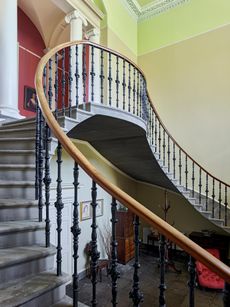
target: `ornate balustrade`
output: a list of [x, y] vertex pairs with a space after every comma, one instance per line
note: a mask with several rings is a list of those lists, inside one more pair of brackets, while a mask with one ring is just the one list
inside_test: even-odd
[[[62, 44], [48, 52], [41, 61], [38, 67], [36, 75], [36, 88], [40, 105], [37, 109], [36, 159], [36, 194], [39, 206], [39, 220], [43, 221], [42, 209], [45, 205], [46, 239], [46, 246], [50, 246], [50, 219], [49, 215], [50, 199], [50, 161], [49, 150], [51, 139], [51, 131], [58, 138], [57, 157], [57, 198], [55, 204], [57, 212], [57, 275], [62, 274], [62, 244], [61, 239], [63, 203], [62, 198], [62, 152], [63, 148], [73, 159], [73, 185], [74, 193], [72, 234], [73, 238], [73, 268], [73, 305], [78, 306], [78, 243], [80, 238], [78, 188], [79, 184], [79, 166], [92, 178], [91, 196], [92, 218], [91, 248], [92, 306], [97, 306], [97, 299], [96, 288], [97, 282], [96, 269], [99, 256], [97, 242], [97, 219], [96, 215], [97, 203], [97, 189], [98, 185], [111, 195], [112, 254], [111, 279], [111, 288], [112, 306], [119, 305], [117, 291], [117, 285], [119, 274], [117, 268], [117, 243], [116, 239], [117, 207], [117, 200], [135, 214], [134, 228], [135, 238], [135, 258], [133, 280], [133, 286], [130, 290], [130, 297], [133, 302], [133, 306], [140, 306], [143, 299], [140, 289], [140, 282], [138, 273], [139, 265], [139, 219], [143, 220], [158, 230], [161, 234], [161, 251], [160, 306], [164, 306], [165, 302], [164, 259], [164, 236], [174, 242], [192, 256], [189, 263], [190, 280], [189, 285], [190, 293], [189, 306], [194, 306], [194, 258], [200, 261], [230, 283], [230, 268], [224, 264], [196, 244], [116, 186], [110, 182], [94, 168], [64, 133], [56, 120], [60, 115], [73, 116], [76, 108], [80, 107], [87, 110], [88, 103], [101, 104], [108, 107], [130, 113], [134, 116], [141, 117], [146, 123], [148, 140], [156, 155], [179, 182], [194, 194], [198, 192], [201, 203], [205, 197], [207, 211], [211, 207], [214, 217], [216, 210], [215, 206], [218, 202], [218, 214], [221, 219], [223, 208], [225, 213], [225, 224], [227, 224], [227, 212], [229, 185], [217, 179], [207, 172], [188, 155], [176, 142], [168, 132], [161, 121], [149, 98], [143, 73], [128, 59], [113, 51], [87, 41]], [[227, 302], [229, 294], [227, 283], [225, 301]]]

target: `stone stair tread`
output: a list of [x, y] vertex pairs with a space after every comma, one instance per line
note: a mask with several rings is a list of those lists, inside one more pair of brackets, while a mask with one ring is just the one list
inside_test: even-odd
[[35, 122], [35, 117], [31, 118], [27, 118], [11, 121], [7, 122], [2, 124], [2, 127], [6, 127], [20, 125], [25, 125], [23, 124], [28, 123], [32, 122], [31, 123]]
[[28, 207], [37, 206], [37, 203], [39, 203], [35, 200], [15, 199], [0, 199], [0, 208], [4, 208], [19, 207]]
[[48, 248], [37, 245], [34, 245], [30, 246], [24, 246], [9, 248], [4, 249], [0, 249], [0, 268], [3, 268], [17, 264], [33, 260], [34, 259], [45, 257], [49, 255], [54, 255], [56, 252], [56, 247], [52, 246]]
[[33, 169], [35, 168], [35, 164], [0, 164], [0, 168], [4, 168], [8, 169], [12, 168], [11, 169], [19, 168], [23, 169], [25, 168], [29, 168]]
[[224, 224], [224, 219], [214, 218], [210, 217], [211, 222], [212, 221], [216, 221], [223, 222]]
[[13, 307], [20, 306], [26, 302], [27, 302], [38, 297], [42, 294], [51, 290], [68, 282], [71, 278], [66, 274], [62, 274], [62, 276], [56, 276], [56, 272], [52, 271], [48, 271], [38, 274], [11, 282], [4, 285], [0, 289], [0, 306], [9, 307]]
[[20, 154], [27, 153], [33, 153], [31, 154], [35, 153], [35, 150], [31, 149], [26, 150], [20, 149], [0, 149], [0, 154], [3, 153], [16, 153]]
[[[60, 301], [61, 302], [56, 303], [50, 307], [72, 307], [73, 305], [73, 301], [70, 297], [66, 296]], [[88, 305], [86, 305], [78, 301], [78, 307], [88, 307]]]
[[17, 128], [19, 127], [15, 128], [1, 127], [0, 128], [0, 133], [14, 132], [21, 131], [26, 131], [24, 132], [28, 131], [35, 130], [35, 127], [23, 128]]
[[35, 141], [35, 137], [11, 137], [13, 138], [9, 137], [2, 138], [4, 137], [0, 138], [0, 141], [32, 141], [30, 140]]
[[21, 181], [4, 180], [0, 180], [0, 186], [5, 186], [3, 185], [12, 186], [34, 186], [34, 182], [30, 181], [23, 181], [19, 180]]
[[39, 222], [35, 220], [26, 220], [22, 221], [11, 221], [1, 222], [0, 225], [0, 234], [4, 234], [7, 233], [31, 230], [42, 229], [45, 227], [45, 223], [43, 222]]

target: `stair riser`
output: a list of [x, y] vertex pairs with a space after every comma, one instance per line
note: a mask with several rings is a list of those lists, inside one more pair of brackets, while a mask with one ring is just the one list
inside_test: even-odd
[[[20, 306], [27, 307], [49, 307], [61, 300], [65, 295], [65, 289], [66, 285], [63, 285], [42, 294], [42, 295], [35, 298], [29, 302], [26, 303]], [[3, 306], [6, 307], [17, 307], [15, 306]]]
[[1, 164], [12, 164], [12, 162], [13, 160], [15, 164], [34, 164], [35, 162], [35, 153], [33, 154], [21, 154], [13, 153], [15, 154], [4, 153], [0, 153], [0, 158]]
[[219, 221], [218, 220], [212, 221], [212, 222], [218, 226], [223, 227], [224, 225], [224, 224], [220, 219]]
[[35, 149], [35, 141], [33, 140], [26, 141], [24, 140], [13, 141], [7, 140], [2, 141], [2, 139], [0, 139], [0, 148], [3, 150], [12, 150], [10, 149], [19, 150], [28, 150]]
[[3, 185], [5, 186], [0, 186], [0, 196], [1, 198], [10, 199], [8, 198], [15, 199], [23, 199], [34, 200], [35, 198], [35, 191], [34, 187], [15, 186], [7, 186]]
[[[27, 130], [26, 131], [22, 130], [23, 131], [19, 130], [16, 129], [12, 131], [7, 131], [5, 132], [4, 130], [0, 131], [0, 138], [6, 137], [7, 134], [7, 137], [13, 137], [11, 138], [22, 137], [35, 137], [36, 133], [37, 132], [33, 129]], [[24, 126], [23, 128], [25, 128]]]
[[44, 272], [44, 271], [53, 269], [54, 263], [54, 257], [53, 255], [49, 255], [49, 256], [38, 259], [36, 259], [22, 263], [16, 264], [12, 266], [0, 269], [0, 283], [10, 282], [12, 279], [12, 281], [18, 278], [22, 278], [30, 275], [39, 273]]
[[7, 248], [23, 246], [27, 246], [31, 245], [40, 244], [44, 246], [45, 240], [45, 233], [44, 229], [39, 229], [32, 231], [26, 230], [28, 231], [22, 231], [7, 233], [1, 233], [0, 236], [0, 248]]
[[211, 214], [206, 212], [202, 212], [202, 214], [205, 218], [210, 219], [211, 218]]
[[27, 121], [27, 122], [10, 123], [9, 123], [2, 126], [3, 129], [15, 129], [19, 128], [17, 129], [24, 128], [30, 128], [34, 130], [35, 130], [36, 125], [34, 120], [32, 123], [31, 121]]
[[36, 206], [32, 206], [34, 207], [24, 207], [14, 208], [16, 207], [10, 208], [0, 208], [0, 213], [1, 211], [0, 218], [0, 222], [7, 221], [15, 221], [30, 220], [38, 218], [38, 207]]
[[0, 180], [7, 180], [24, 181], [33, 181], [35, 177], [35, 169], [29, 168], [31, 169], [24, 169], [0, 168]]

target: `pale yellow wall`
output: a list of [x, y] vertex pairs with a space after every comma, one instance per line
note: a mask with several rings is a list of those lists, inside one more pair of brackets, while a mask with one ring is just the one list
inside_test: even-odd
[[[213, 224], [205, 218], [194, 208], [179, 194], [173, 193], [168, 192], [167, 197], [170, 207], [167, 216], [167, 222], [172, 225], [177, 229], [187, 235], [194, 231], [201, 231], [205, 229], [219, 233], [224, 233], [221, 229]], [[165, 190], [153, 186], [145, 183], [138, 182], [137, 187], [137, 200], [139, 201], [149, 209], [159, 216], [164, 219], [164, 212], [163, 210], [165, 202]], [[150, 227], [146, 223], [142, 222], [142, 227]]]
[[139, 57], [138, 64], [145, 71], [149, 91], [155, 105], [165, 125], [181, 146], [196, 160], [210, 172], [221, 179], [229, 182], [230, 178], [230, 165], [229, 161], [230, 153], [230, 143], [228, 135], [230, 131], [230, 122], [229, 118], [230, 110], [230, 88], [229, 84], [230, 68], [230, 26], [226, 26], [210, 32], [152, 52]]

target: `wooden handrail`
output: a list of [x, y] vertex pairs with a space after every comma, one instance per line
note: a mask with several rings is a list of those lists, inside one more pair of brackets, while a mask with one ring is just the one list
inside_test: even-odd
[[[157, 230], [179, 246], [193, 257], [201, 262], [229, 283], [230, 283], [230, 268], [191, 240], [159, 217], [144, 206], [115, 185], [109, 182], [87, 159], [76, 147], [69, 138], [62, 130], [52, 113], [49, 107], [43, 88], [43, 70], [49, 59], [57, 52], [61, 49], [71, 46], [76, 45], [86, 44], [101, 48], [120, 56], [118, 53], [114, 52], [109, 49], [87, 41], [76, 41], [62, 44], [49, 51], [41, 60], [37, 68], [35, 79], [35, 83], [39, 104], [45, 119], [53, 133], [57, 138], [68, 153], [82, 168], [93, 180], [112, 196], [149, 224], [157, 229]], [[127, 58], [121, 56], [121, 57], [130, 62]], [[136, 67], [137, 67], [134, 63], [130, 63]]]

